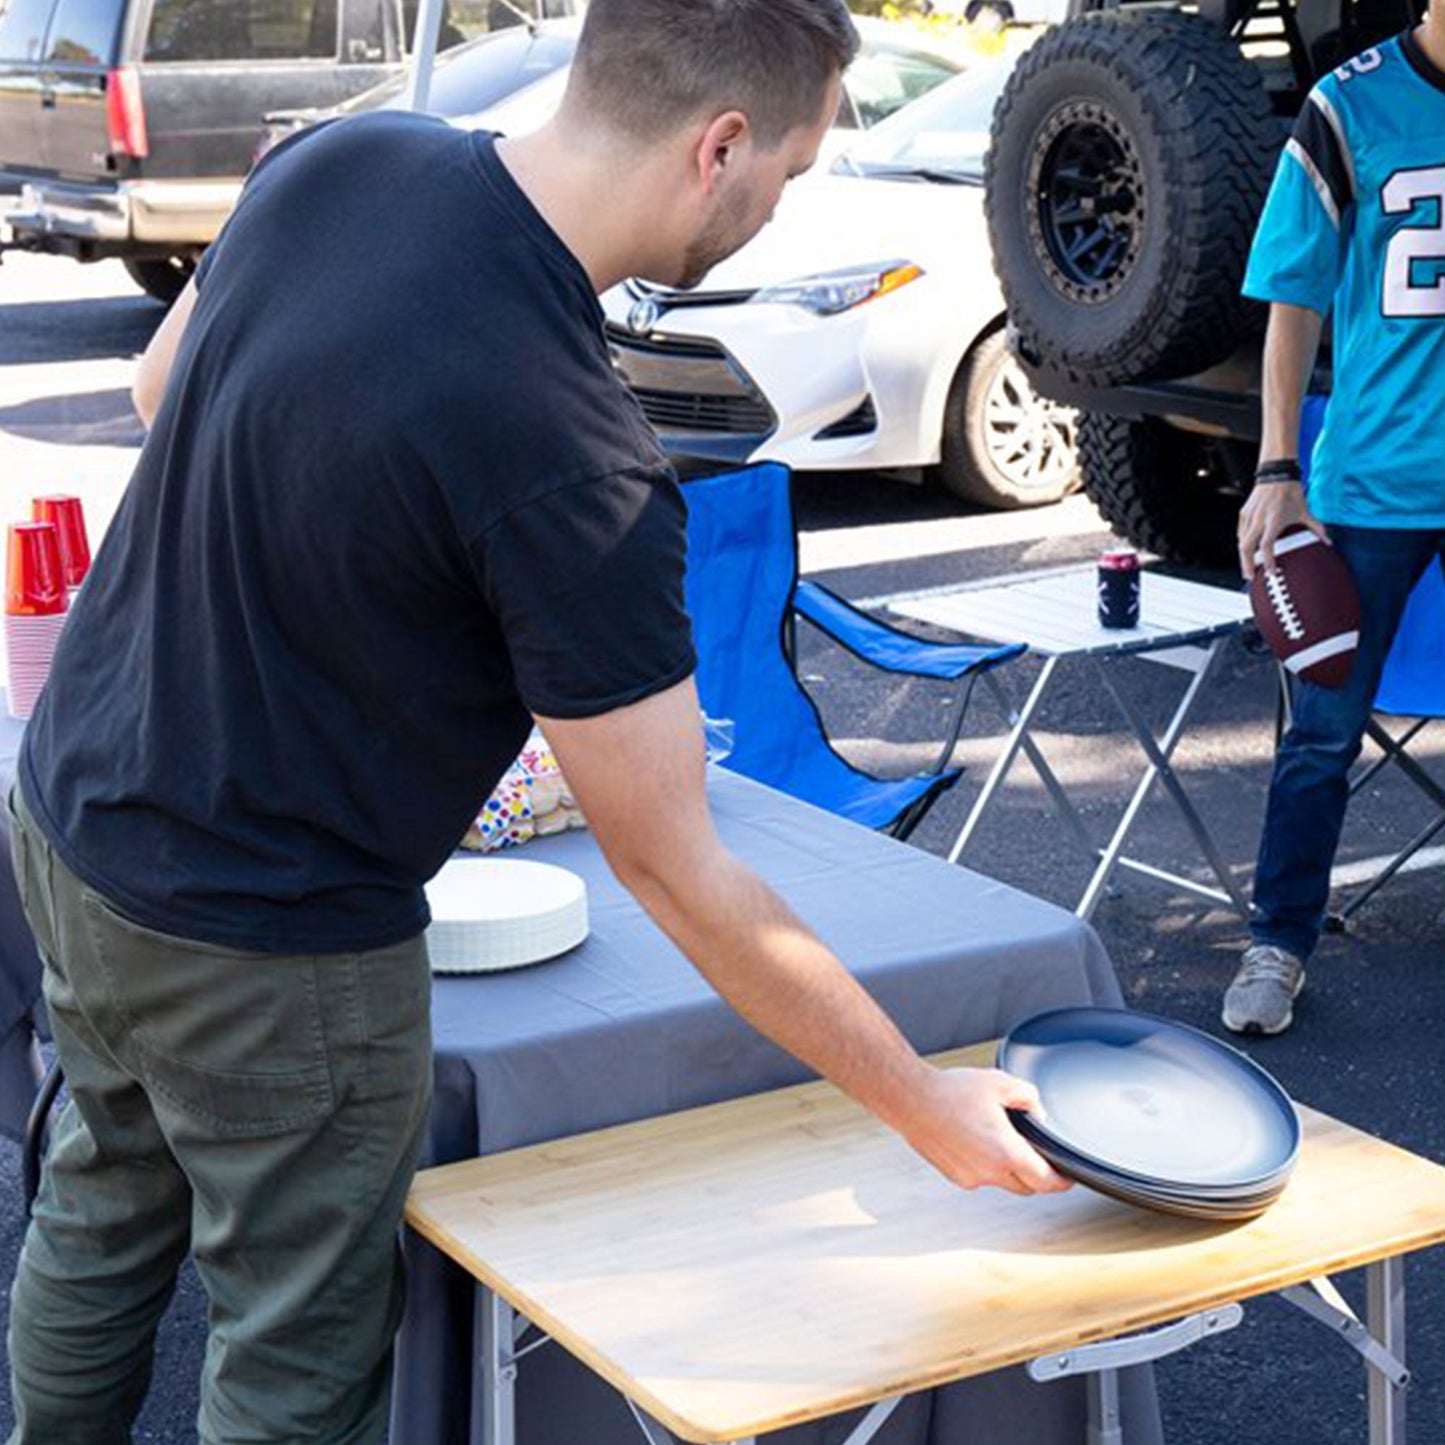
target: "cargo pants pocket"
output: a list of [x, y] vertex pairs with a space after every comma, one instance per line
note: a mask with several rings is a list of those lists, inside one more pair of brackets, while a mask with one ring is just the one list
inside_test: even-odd
[[316, 957], [252, 953], [174, 937], [132, 921], [92, 889], [80, 888], [85, 928], [106, 987], [117, 1028], [112, 1046], [144, 1084], [158, 1108], [166, 1105], [217, 1138], [259, 1137], [302, 1129], [327, 1115], [335, 1107]]

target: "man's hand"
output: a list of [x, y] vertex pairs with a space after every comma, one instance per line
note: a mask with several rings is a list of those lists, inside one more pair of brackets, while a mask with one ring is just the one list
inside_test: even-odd
[[933, 1084], [920, 1091], [915, 1123], [905, 1118], [900, 1130], [917, 1151], [957, 1186], [969, 1190], [986, 1185], [998, 1186], [1018, 1195], [1059, 1192], [1072, 1186], [1013, 1128], [1007, 1110], [1040, 1113], [1039, 1097], [1031, 1084], [996, 1069], [935, 1070]]
[[1296, 524], [1304, 525], [1328, 545], [1329, 539], [1324, 525], [1310, 513], [1302, 484], [1296, 481], [1257, 483], [1241, 511], [1237, 533], [1240, 568], [1246, 580], [1252, 581], [1256, 570], [1255, 557], [1257, 551], [1262, 552], [1264, 571], [1273, 571], [1275, 567], [1274, 544], [1284, 529]]

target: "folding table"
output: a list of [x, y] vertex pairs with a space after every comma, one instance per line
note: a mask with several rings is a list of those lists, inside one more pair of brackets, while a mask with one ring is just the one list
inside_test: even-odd
[[[1140, 625], [1129, 630], [1106, 630], [1097, 623], [1097, 581], [1094, 567], [1070, 567], [977, 586], [941, 588], [887, 599], [890, 611], [961, 634], [996, 642], [1024, 643], [1045, 662], [1023, 704], [1017, 707], [1006, 680], [991, 672], [982, 677], [1008, 715], [1012, 731], [948, 856], [957, 863], [1021, 751], [1034, 766], [1060, 816], [1096, 867], [1075, 911], [1090, 918], [1117, 868], [1125, 868], [1232, 907], [1247, 921], [1250, 905], [1171, 765], [1172, 756], [1224, 643], [1251, 617], [1248, 594], [1153, 573], [1142, 575]], [[1060, 663], [1087, 658], [1095, 676], [1132, 729], [1147, 759], [1146, 767], [1111, 838], [1102, 849], [1093, 842], [1078, 811], [1030, 733]], [[1161, 783], [1178, 808], [1221, 887], [1216, 889], [1124, 854], [1123, 850], [1155, 781]], [[1190, 680], [1166, 728], [1159, 737], [1116, 685], [1110, 667], [1121, 657], [1139, 657], [1185, 674]]]
[[[1298, 1168], [1282, 1198], [1256, 1221], [1228, 1226], [1148, 1213], [1081, 1189], [1026, 1200], [994, 1190], [964, 1193], [946, 1182], [879, 1123], [828, 1084], [812, 1083], [429, 1170], [416, 1177], [407, 1222], [477, 1279], [487, 1445], [514, 1445], [516, 1373], [527, 1355], [554, 1340], [623, 1392], [649, 1445], [678, 1440], [751, 1444], [762, 1433], [860, 1407], [867, 1409], [847, 1445], [866, 1445], [907, 1393], [1024, 1361], [1041, 1383], [1081, 1373], [1090, 1379], [1089, 1445], [1125, 1445], [1117, 1408], [1119, 1369], [1168, 1354], [1238, 1324], [1244, 1300], [1277, 1291], [1326, 1326], [1367, 1364], [1370, 1445], [1405, 1445], [1404, 1255], [1445, 1239], [1445, 1169], [1307, 1109]], [[1334, 1271], [1368, 1266], [1368, 1321], [1358, 1321], [1328, 1278]], [[993, 1052], [989, 1044], [939, 1057], [940, 1064], [985, 1064]]]

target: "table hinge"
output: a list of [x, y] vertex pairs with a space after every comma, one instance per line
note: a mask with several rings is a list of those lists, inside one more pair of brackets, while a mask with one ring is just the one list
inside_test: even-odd
[[1190, 1346], [1202, 1339], [1235, 1328], [1243, 1318], [1243, 1308], [1235, 1302], [1192, 1315], [1159, 1329], [1125, 1337], [1084, 1345], [1056, 1354], [1043, 1356], [1028, 1363], [1027, 1372], [1033, 1380], [1043, 1382], [1084, 1374], [1114, 1370], [1157, 1360]]
[[1327, 1277], [1313, 1280], [1307, 1284], [1287, 1287], [1279, 1292], [1285, 1300], [1330, 1329], [1360, 1354], [1368, 1365], [1398, 1388], [1404, 1389], [1410, 1381], [1409, 1370], [1400, 1359], [1372, 1336]]

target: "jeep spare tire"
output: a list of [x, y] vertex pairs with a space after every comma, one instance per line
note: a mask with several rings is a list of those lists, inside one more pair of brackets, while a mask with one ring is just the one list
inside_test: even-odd
[[1249, 247], [1284, 136], [1259, 74], [1225, 33], [1199, 17], [1156, 12], [1087, 15], [1050, 30], [1022, 56], [997, 103], [986, 170], [987, 212], [996, 265], [1024, 358], [1058, 369], [1074, 381], [1104, 387], [1191, 373], [1221, 361], [1235, 348], [1258, 309], [1239, 295]]
[[1083, 411], [1078, 420], [1077, 449], [1083, 489], [1115, 532], [1139, 548], [1174, 562], [1229, 570], [1237, 566], [1236, 533], [1243, 492], [1237, 477], [1239, 455], [1231, 467], [1227, 450], [1242, 445], [1187, 432], [1154, 417], [1140, 420]]

